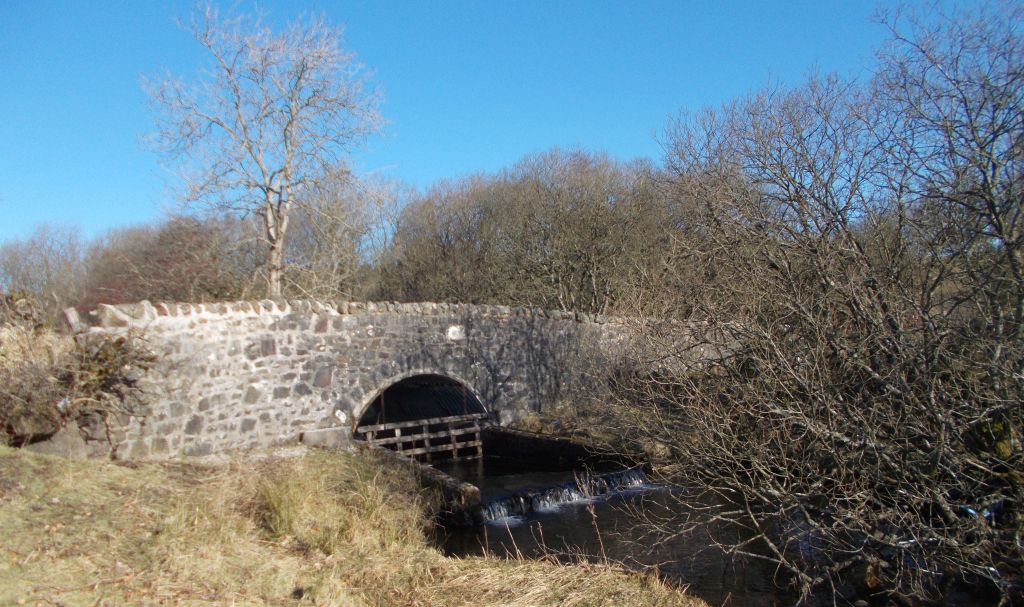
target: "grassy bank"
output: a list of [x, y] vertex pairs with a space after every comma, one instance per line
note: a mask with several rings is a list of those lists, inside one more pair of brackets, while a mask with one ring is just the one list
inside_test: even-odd
[[429, 546], [424, 535], [424, 512], [412, 473], [368, 456], [315, 451], [293, 459], [240, 459], [218, 468], [176, 464], [122, 465], [106, 462], [64, 460], [0, 446], [0, 604], [83, 605], [165, 604], [298, 605], [704, 605], [654, 580], [598, 565], [559, 566], [551, 563], [480, 558], [447, 558]]

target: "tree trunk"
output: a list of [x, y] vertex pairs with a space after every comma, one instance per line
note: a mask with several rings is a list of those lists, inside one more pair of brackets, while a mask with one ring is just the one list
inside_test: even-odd
[[268, 257], [268, 294], [270, 298], [279, 298], [282, 296], [283, 262], [283, 255], [284, 251], [281, 240], [270, 242], [270, 249]]
[[264, 213], [265, 229], [269, 248], [267, 262], [268, 260], [268, 296], [272, 298], [280, 298], [282, 294], [284, 255], [284, 237], [286, 226], [286, 218], [277, 212], [268, 192]]

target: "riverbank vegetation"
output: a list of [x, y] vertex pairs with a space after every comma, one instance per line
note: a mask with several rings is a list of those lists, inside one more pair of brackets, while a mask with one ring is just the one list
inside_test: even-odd
[[722, 538], [721, 548], [740, 558], [770, 559], [801, 592], [913, 604], [941, 599], [954, 586], [966, 584], [1008, 600], [1021, 596], [1024, 582], [1024, 195], [1024, 9], [1012, 3], [992, 3], [970, 9], [882, 15], [890, 34], [868, 76], [812, 75], [803, 83], [774, 84], [717, 108], [682, 112], [662, 130], [663, 161], [621, 161], [598, 152], [556, 149], [530, 156], [504, 171], [455, 179], [415, 193], [392, 183], [325, 180], [298, 205], [282, 265], [265, 266], [269, 246], [240, 216], [177, 216], [153, 226], [118, 230], [85, 245], [67, 231], [50, 228], [0, 247], [0, 288], [32, 292], [55, 320], [64, 306], [155, 299], [213, 300], [267, 296], [267, 274], [274, 274], [285, 297], [498, 303], [611, 314], [638, 319], [632, 348], [615, 369], [596, 370], [613, 404], [584, 425], [603, 437], [616, 436], [648, 452], [667, 479], [718, 495], [712, 515], [746, 529], [743, 542]]
[[138, 340], [93, 335], [80, 335], [74, 338], [47, 326], [44, 317], [31, 297], [0, 294], [0, 444], [24, 445], [53, 435], [69, 424], [91, 436], [101, 451], [93, 454], [108, 454], [110, 446], [117, 443], [110, 434], [118, 431], [129, 416], [138, 414], [144, 405], [136, 385], [138, 379], [155, 360]]
[[631, 574], [609, 566], [582, 563], [566, 566], [545, 562], [491, 558], [448, 558], [429, 546], [426, 534], [428, 498], [420, 494], [412, 470], [366, 454], [311, 452], [288, 458], [240, 459], [209, 466], [198, 464], [157, 464], [123, 465], [109, 462], [68, 460], [0, 446], [0, 526], [5, 532], [0, 554], [0, 603], [15, 605], [233, 604], [238, 605], [518, 605], [701, 606], [702, 602], [664, 585], [654, 577]]
[[[844, 595], [852, 579], [859, 593], [905, 601], [936, 599], [961, 581], [1020, 598], [1024, 577], [1022, 443], [1024, 439], [1024, 219], [1021, 206], [1024, 181], [1024, 40], [1019, 7], [981, 17], [967, 14], [940, 24], [896, 17], [875, 78], [865, 84], [816, 76], [799, 88], [763, 90], [718, 110], [678, 117], [667, 130], [671, 189], [688, 210], [686, 229], [673, 241], [677, 265], [650, 282], [672, 285], [646, 300], [645, 313], [668, 322], [646, 324], [646, 351], [659, 353], [622, 400], [620, 427], [630, 435], [670, 446], [670, 461], [685, 465], [685, 480], [720, 495], [728, 505], [714, 513], [748, 530], [753, 540], [728, 546], [733, 553], [776, 561], [807, 594], [821, 588]], [[696, 361], [684, 351], [696, 347], [717, 355]], [[682, 336], [677, 322], [685, 320], [697, 329]]]

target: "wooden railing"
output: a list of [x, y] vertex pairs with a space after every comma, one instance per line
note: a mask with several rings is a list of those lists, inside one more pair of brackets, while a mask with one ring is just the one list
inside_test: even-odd
[[441, 459], [464, 460], [481, 458], [483, 454], [481, 435], [482, 424], [488, 417], [486, 413], [430, 418], [390, 423], [360, 426], [355, 429], [356, 438], [362, 438], [371, 445], [384, 447], [414, 458], [431, 462], [434, 458]]

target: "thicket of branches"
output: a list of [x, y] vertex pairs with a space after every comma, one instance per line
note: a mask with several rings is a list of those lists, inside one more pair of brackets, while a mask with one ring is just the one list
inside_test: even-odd
[[[863, 85], [829, 77], [813, 78], [799, 88], [771, 88], [717, 110], [678, 117], [666, 132], [670, 186], [689, 211], [684, 228], [675, 236], [671, 270], [646, 280], [660, 297], [648, 298], [643, 313], [676, 321], [645, 326], [645, 350], [657, 353], [623, 398], [621, 429], [629, 435], [668, 446], [665, 465], [680, 464], [677, 477], [721, 498], [712, 513], [747, 530], [746, 542], [722, 541], [729, 552], [778, 562], [807, 596], [814, 591], [861, 592], [905, 601], [934, 598], [956, 581], [988, 582], [1006, 598], [1020, 596], [1024, 563], [1022, 461], [1024, 378], [1022, 239], [1022, 154], [1024, 143], [1024, 41], [1020, 8], [1006, 6], [980, 15], [961, 14], [936, 26], [895, 16], [892, 42], [881, 52], [878, 76]], [[699, 345], [725, 354], [716, 360], [693, 362], [685, 351]], [[692, 333], [681, 336], [679, 321], [694, 321]]]
[[644, 162], [621, 163], [603, 154], [556, 150], [527, 157], [511, 168], [496, 175], [479, 175], [438, 185], [408, 202], [396, 222], [392, 244], [379, 263], [376, 290], [384, 299], [495, 303], [603, 313], [616, 309], [617, 303], [628, 299], [632, 271], [658, 258], [659, 236], [664, 234], [666, 208], [656, 193], [653, 168]]

